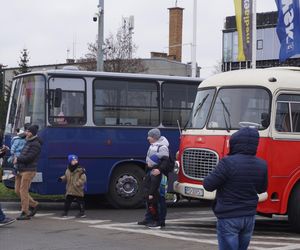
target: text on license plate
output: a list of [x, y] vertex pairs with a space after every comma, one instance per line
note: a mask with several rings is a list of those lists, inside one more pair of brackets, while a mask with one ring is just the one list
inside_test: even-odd
[[204, 192], [203, 189], [199, 188], [189, 187], [185, 187], [185, 194], [192, 196], [201, 197], [203, 197]]

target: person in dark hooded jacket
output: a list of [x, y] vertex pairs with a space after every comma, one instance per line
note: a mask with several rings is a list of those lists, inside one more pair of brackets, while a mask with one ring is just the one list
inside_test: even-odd
[[17, 220], [28, 220], [36, 214], [38, 206], [38, 202], [31, 197], [29, 193], [30, 186], [33, 179], [36, 174], [37, 168], [37, 163], [40, 155], [41, 149], [41, 141], [37, 135], [39, 127], [36, 125], [32, 125], [27, 128], [26, 133], [26, 142], [19, 156], [14, 158], [13, 164], [17, 166], [17, 174], [15, 178], [15, 190], [16, 194], [20, 197], [21, 201], [21, 213]]
[[212, 191], [217, 190], [215, 201], [213, 205], [213, 210], [217, 218], [217, 230], [219, 246], [219, 250], [238, 250], [247, 249], [253, 232], [255, 221], [256, 210], [258, 202], [258, 194], [266, 192], [267, 188], [267, 165], [265, 161], [256, 157], [256, 153], [259, 141], [259, 132], [254, 128], [244, 127], [232, 135], [229, 142], [230, 146], [229, 155], [221, 160], [213, 171], [204, 179], [203, 186], [208, 191]]

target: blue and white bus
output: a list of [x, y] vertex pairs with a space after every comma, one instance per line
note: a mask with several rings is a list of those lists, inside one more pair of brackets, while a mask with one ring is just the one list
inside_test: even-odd
[[[33, 72], [19, 75], [14, 79], [12, 88], [5, 132], [4, 143], [9, 146], [14, 131], [18, 128], [23, 128], [26, 123], [39, 125], [39, 135], [43, 142], [41, 155], [38, 165], [38, 171], [33, 183], [31, 191], [40, 194], [62, 194], [65, 188], [63, 184], [57, 183], [57, 179], [65, 170], [67, 163], [67, 155], [71, 153], [79, 155], [80, 164], [86, 168], [88, 180], [87, 194], [105, 194], [112, 205], [116, 207], [135, 207], [141, 204], [142, 198], [141, 182], [144, 173], [145, 157], [148, 148], [147, 131], [154, 127], [159, 127], [163, 135], [167, 137], [170, 143], [171, 152], [175, 153], [178, 149], [180, 135], [177, 122], [184, 125], [188, 119], [198, 86], [201, 80], [184, 77], [98, 72], [90, 72], [75, 70], [47, 70], [49, 71]], [[4, 180], [5, 186], [12, 186], [13, 182], [9, 179]]]

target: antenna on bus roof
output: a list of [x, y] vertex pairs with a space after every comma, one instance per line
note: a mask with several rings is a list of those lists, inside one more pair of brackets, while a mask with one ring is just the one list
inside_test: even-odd
[[178, 119], [177, 121], [177, 124], [179, 131], [181, 137], [181, 129], [180, 124]]

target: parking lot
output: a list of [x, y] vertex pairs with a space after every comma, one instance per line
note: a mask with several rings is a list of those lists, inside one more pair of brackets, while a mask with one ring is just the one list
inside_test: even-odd
[[[210, 208], [210, 204], [206, 203], [192, 202], [181, 202], [175, 205], [171, 204], [168, 209], [168, 218], [165, 229], [149, 229], [143, 226], [139, 226], [135, 223], [143, 218], [144, 210], [142, 209], [120, 210], [112, 209], [106, 206], [87, 209], [87, 218], [77, 220], [74, 216], [78, 211], [72, 210], [67, 218], [60, 217], [63, 203], [41, 203], [40, 209], [35, 217], [29, 221], [18, 221], [8, 226], [0, 228], [0, 249], [10, 250], [63, 249], [145, 249], [217, 249], [217, 242], [215, 226], [216, 220]], [[291, 230], [285, 217], [278, 217], [271, 219], [258, 216], [255, 229], [254, 235], [249, 249], [276, 249], [285, 250], [300, 249], [300, 237]], [[12, 217], [16, 217], [19, 213], [19, 204], [15, 202], [1, 202], [6, 214]]]

